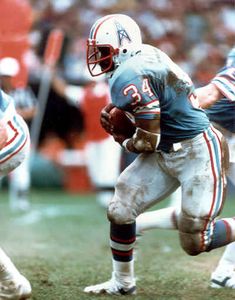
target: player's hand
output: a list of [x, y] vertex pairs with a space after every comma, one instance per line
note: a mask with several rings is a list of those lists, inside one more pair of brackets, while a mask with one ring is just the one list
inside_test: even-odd
[[108, 133], [112, 135], [113, 133], [113, 126], [110, 121], [110, 117], [109, 113], [114, 106], [111, 102], [110, 104], [106, 105], [102, 110], [100, 116], [100, 121], [101, 125], [105, 130]]
[[8, 139], [8, 135], [6, 127], [6, 124], [1, 121], [0, 122], [0, 150], [3, 149], [6, 144]]
[[121, 145], [123, 145], [121, 144], [125, 141], [124, 140], [128, 139], [128, 136], [121, 134], [117, 134], [113, 133], [112, 135], [115, 141]]

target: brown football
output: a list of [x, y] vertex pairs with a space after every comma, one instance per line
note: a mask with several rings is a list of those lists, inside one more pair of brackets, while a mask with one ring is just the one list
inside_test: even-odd
[[110, 121], [113, 126], [113, 132], [117, 134], [122, 134], [128, 136], [126, 137], [131, 137], [134, 133], [136, 128], [134, 124], [124, 111], [116, 107], [113, 107], [109, 113], [110, 117]]

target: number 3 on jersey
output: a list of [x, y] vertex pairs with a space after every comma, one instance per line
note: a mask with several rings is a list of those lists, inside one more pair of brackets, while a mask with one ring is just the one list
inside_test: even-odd
[[[136, 105], [137, 103], [141, 101], [142, 97], [141, 94], [136, 86], [137, 85], [131, 84], [124, 88], [123, 93], [126, 97], [130, 92], [132, 99], [133, 97], [134, 103], [133, 101], [132, 105]], [[142, 93], [148, 93], [149, 97], [153, 96], [154, 95], [149, 84], [148, 78], [144, 78], [142, 84]]]

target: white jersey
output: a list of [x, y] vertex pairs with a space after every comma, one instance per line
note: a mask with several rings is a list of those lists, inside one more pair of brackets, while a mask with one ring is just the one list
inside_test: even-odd
[[30, 140], [28, 128], [25, 122], [21, 116], [17, 114], [14, 106], [13, 99], [2, 91], [0, 91], [0, 120], [3, 121], [6, 126], [8, 135], [8, 139], [6, 144], [3, 149], [0, 150], [0, 175], [2, 176], [7, 174], [18, 166], [24, 159], [29, 150]]

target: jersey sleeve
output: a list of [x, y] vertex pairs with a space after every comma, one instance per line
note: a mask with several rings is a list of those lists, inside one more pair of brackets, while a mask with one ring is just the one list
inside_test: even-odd
[[213, 83], [226, 98], [232, 101], [235, 101], [235, 67], [230, 67], [228, 68], [224, 68], [213, 78], [211, 82]]
[[157, 90], [152, 86], [151, 81], [151, 77], [146, 75], [130, 73], [130, 71], [128, 75], [122, 76], [124, 77], [119, 76], [113, 85], [113, 88], [111, 88], [111, 93], [112, 101], [114, 105], [124, 110], [128, 111], [134, 115], [136, 119], [159, 119], [160, 112], [159, 97]]

